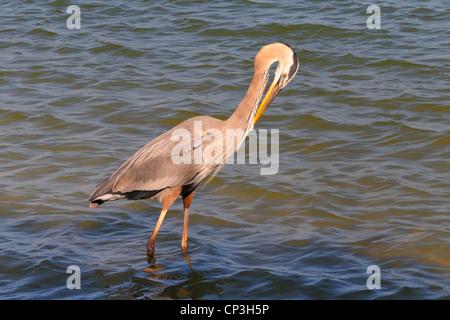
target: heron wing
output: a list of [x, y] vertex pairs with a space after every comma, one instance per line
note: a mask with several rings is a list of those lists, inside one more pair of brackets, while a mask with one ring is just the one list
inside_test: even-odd
[[117, 175], [111, 191], [116, 192], [125, 193], [140, 190], [161, 190], [167, 188], [177, 188], [182, 186], [194, 175], [197, 169], [194, 164], [183, 164], [185, 163], [176, 164], [171, 157], [172, 151], [175, 147], [181, 148], [182, 152], [190, 152], [192, 149], [192, 141], [173, 141], [170, 139], [159, 139], [145, 146], [129, 159], [118, 171], [121, 172]]
[[[90, 198], [90, 201], [97, 199], [106, 194], [124, 194], [136, 191], [159, 191], [168, 188], [177, 188], [191, 184], [197, 185], [206, 178], [216, 165], [194, 162], [194, 154], [195, 150], [202, 145], [206, 145], [211, 142], [207, 133], [203, 136], [196, 135], [192, 129], [194, 121], [203, 121], [204, 125], [209, 124], [213, 121], [220, 121], [220, 120], [208, 117], [196, 117], [187, 120], [156, 138], [143, 147], [132, 156], [114, 173], [107, 179], [96, 187]], [[183, 138], [178, 140], [174, 138], [177, 129], [185, 130], [186, 134]], [[177, 150], [177, 155], [186, 161], [182, 163], [176, 163], [173, 158], [173, 150]]]

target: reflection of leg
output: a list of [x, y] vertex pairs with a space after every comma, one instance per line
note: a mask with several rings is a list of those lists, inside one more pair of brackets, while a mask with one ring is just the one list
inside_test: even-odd
[[163, 207], [160, 215], [156, 225], [150, 238], [147, 244], [147, 255], [148, 257], [153, 256], [155, 244], [155, 240], [157, 235], [165, 216], [167, 211], [180, 194], [181, 193], [181, 189], [173, 189], [171, 193], [167, 196], [163, 203]]
[[188, 228], [189, 210], [194, 194], [195, 190], [188, 194], [189, 195], [183, 197], [184, 215], [184, 219], [182, 236], [181, 247], [182, 251], [185, 252], [187, 251], [187, 244]]

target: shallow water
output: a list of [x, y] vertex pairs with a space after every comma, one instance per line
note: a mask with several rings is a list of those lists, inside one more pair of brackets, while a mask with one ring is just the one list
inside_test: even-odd
[[[106, 2], [78, 1], [81, 12], [81, 30], [67, 30], [66, 1], [16, 3], [1, 0], [0, 57], [1, 106], [0, 185], [0, 298], [6, 299], [450, 299], [449, 174], [449, 5], [444, 1], [277, 1], [193, 1], [123, 2], [115, 0]], [[279, 129], [279, 169], [276, 175], [260, 175], [261, 163], [226, 165], [212, 181], [197, 191], [191, 208], [188, 254], [181, 253], [182, 205], [177, 201], [168, 213], [157, 239], [154, 263], [146, 262], [145, 246], [161, 209], [160, 203], [148, 201], [115, 201], [89, 211], [87, 200], [94, 187], [148, 141], [189, 117], [204, 114], [224, 119], [231, 114], [244, 95], [252, 76], [253, 58], [261, 46], [283, 40], [296, 50], [301, 65], [298, 73], [267, 110], [254, 129]], [[373, 3], [381, 7], [381, 30], [368, 30], [366, 8]], [[81, 271], [81, 290], [67, 289], [67, 266], [78, 265]], [[368, 266], [380, 266], [381, 289], [368, 290]]]

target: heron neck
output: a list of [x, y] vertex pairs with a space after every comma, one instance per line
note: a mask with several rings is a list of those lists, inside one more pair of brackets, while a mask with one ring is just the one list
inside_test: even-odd
[[254, 116], [255, 117], [259, 102], [261, 99], [265, 86], [267, 82], [265, 74], [260, 72], [255, 72], [254, 76], [248, 89], [246, 94], [234, 112], [227, 120], [231, 124], [235, 127], [243, 129], [246, 132], [250, 131], [253, 127]]

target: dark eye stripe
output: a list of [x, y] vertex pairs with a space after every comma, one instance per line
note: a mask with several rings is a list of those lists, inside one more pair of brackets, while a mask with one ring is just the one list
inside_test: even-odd
[[293, 63], [290, 69], [289, 70], [289, 78], [293, 77], [298, 69], [299, 64], [298, 59], [298, 58], [295, 52], [293, 52], [293, 57], [292, 55]]

